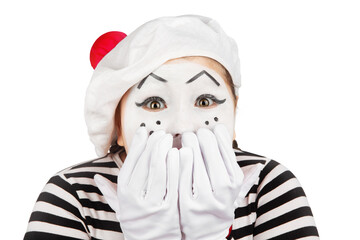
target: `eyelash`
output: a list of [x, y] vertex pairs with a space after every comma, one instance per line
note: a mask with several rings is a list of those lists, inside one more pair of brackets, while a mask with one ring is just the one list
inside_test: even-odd
[[[148, 108], [148, 103], [151, 103], [155, 101], [159, 102], [164, 105], [165, 105], [165, 101], [160, 97], [154, 96], [146, 99], [141, 103], [135, 103], [137, 107], [147, 106], [146, 108], [151, 109], [153, 108], [149, 107]], [[197, 96], [196, 103], [200, 102], [198, 101], [204, 99], [209, 99], [217, 104], [221, 104], [225, 102], [226, 100], [227, 99], [220, 100], [218, 99], [214, 96], [210, 94], [203, 94], [198, 97]], [[212, 104], [208, 104], [210, 105], [205, 107], [208, 107], [214, 105]], [[196, 104], [194, 104], [197, 106], [200, 106]], [[161, 107], [158, 109], [162, 109]]]

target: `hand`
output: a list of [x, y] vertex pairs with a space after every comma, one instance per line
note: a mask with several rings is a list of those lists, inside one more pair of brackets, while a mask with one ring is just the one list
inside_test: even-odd
[[218, 240], [225, 239], [232, 224], [234, 219], [234, 213], [236, 206], [236, 200], [241, 192], [244, 176], [243, 172], [237, 162], [235, 154], [232, 145], [232, 140], [223, 124], [217, 124], [214, 129], [214, 134], [208, 128], [201, 128], [197, 130], [196, 135], [192, 132], [186, 132], [182, 134], [182, 147], [179, 151], [180, 155], [179, 205], [180, 211], [180, 221], [183, 239], [190, 240]]
[[129, 152], [119, 172], [117, 186], [105, 178], [99, 175], [94, 176], [95, 181], [108, 203], [115, 212], [126, 240], [177, 240], [181, 239], [178, 206], [179, 155], [179, 150], [176, 148], [172, 148], [173, 138], [171, 134], [165, 134], [164, 130], [156, 131], [148, 137], [148, 134], [145, 127], [140, 127], [133, 138]]

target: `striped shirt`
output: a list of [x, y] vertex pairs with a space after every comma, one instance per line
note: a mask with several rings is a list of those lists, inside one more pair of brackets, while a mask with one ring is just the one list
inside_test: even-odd
[[[67, 168], [55, 174], [47, 183], [38, 197], [30, 217], [24, 240], [85, 240], [120, 240], [124, 239], [120, 224], [117, 219], [115, 213], [107, 203], [93, 179], [95, 174], [100, 174], [116, 184], [117, 176], [122, 165], [122, 161], [119, 155], [123, 149], [115, 153], [109, 153], [104, 157], [84, 162]], [[260, 164], [262, 168], [257, 181], [248, 192], [245, 199], [235, 211], [233, 224], [228, 239], [255, 240], [265, 240], [319, 239], [313, 216], [303, 189], [295, 176], [286, 168], [274, 160], [259, 155], [244, 151], [239, 148], [234, 148], [238, 164], [245, 173]]]

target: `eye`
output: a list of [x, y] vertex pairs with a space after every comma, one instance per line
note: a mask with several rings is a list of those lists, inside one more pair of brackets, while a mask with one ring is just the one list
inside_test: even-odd
[[210, 94], [201, 94], [196, 100], [196, 101], [195, 105], [201, 107], [208, 107], [214, 105], [214, 103], [219, 104], [225, 103], [226, 99], [220, 100], [218, 99], [214, 96]]
[[213, 101], [211, 99], [207, 98], [202, 98], [196, 102], [198, 103], [197, 106], [203, 107], [207, 107], [211, 105], [212, 105]]
[[146, 99], [141, 103], [137, 103], [135, 104], [139, 107], [145, 106], [143, 107], [152, 110], [157, 110], [161, 109], [166, 108], [165, 103], [165, 101], [160, 97], [153, 96]]
[[163, 108], [162, 106], [164, 105], [163, 103], [156, 100], [152, 101], [149, 101], [145, 106], [150, 109], [156, 109], [154, 110], [158, 109]]

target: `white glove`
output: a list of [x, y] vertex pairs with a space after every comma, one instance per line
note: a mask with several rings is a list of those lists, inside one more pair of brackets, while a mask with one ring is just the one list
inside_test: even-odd
[[115, 212], [126, 240], [177, 240], [181, 239], [178, 206], [179, 155], [179, 150], [176, 148], [172, 148], [173, 138], [171, 134], [165, 134], [164, 130], [155, 131], [149, 137], [145, 127], [140, 127], [137, 131], [132, 141], [130, 149], [119, 173], [117, 185], [98, 174], [94, 177], [95, 182], [103, 194], [108, 203]]
[[237, 207], [237, 198], [244, 198], [246, 193], [242, 186], [247, 187], [256, 181], [256, 177], [245, 178], [248, 183], [244, 184], [244, 175], [241, 168], [237, 163], [236, 157], [232, 145], [232, 139], [223, 124], [217, 124], [213, 131], [206, 128], [201, 128], [197, 130], [196, 135], [192, 132], [186, 132], [182, 134], [182, 147], [179, 151], [180, 155], [179, 205], [180, 211], [180, 221], [182, 233], [182, 239], [191, 240], [223, 240], [228, 236], [229, 230], [233, 223], [234, 217], [234, 212]]

